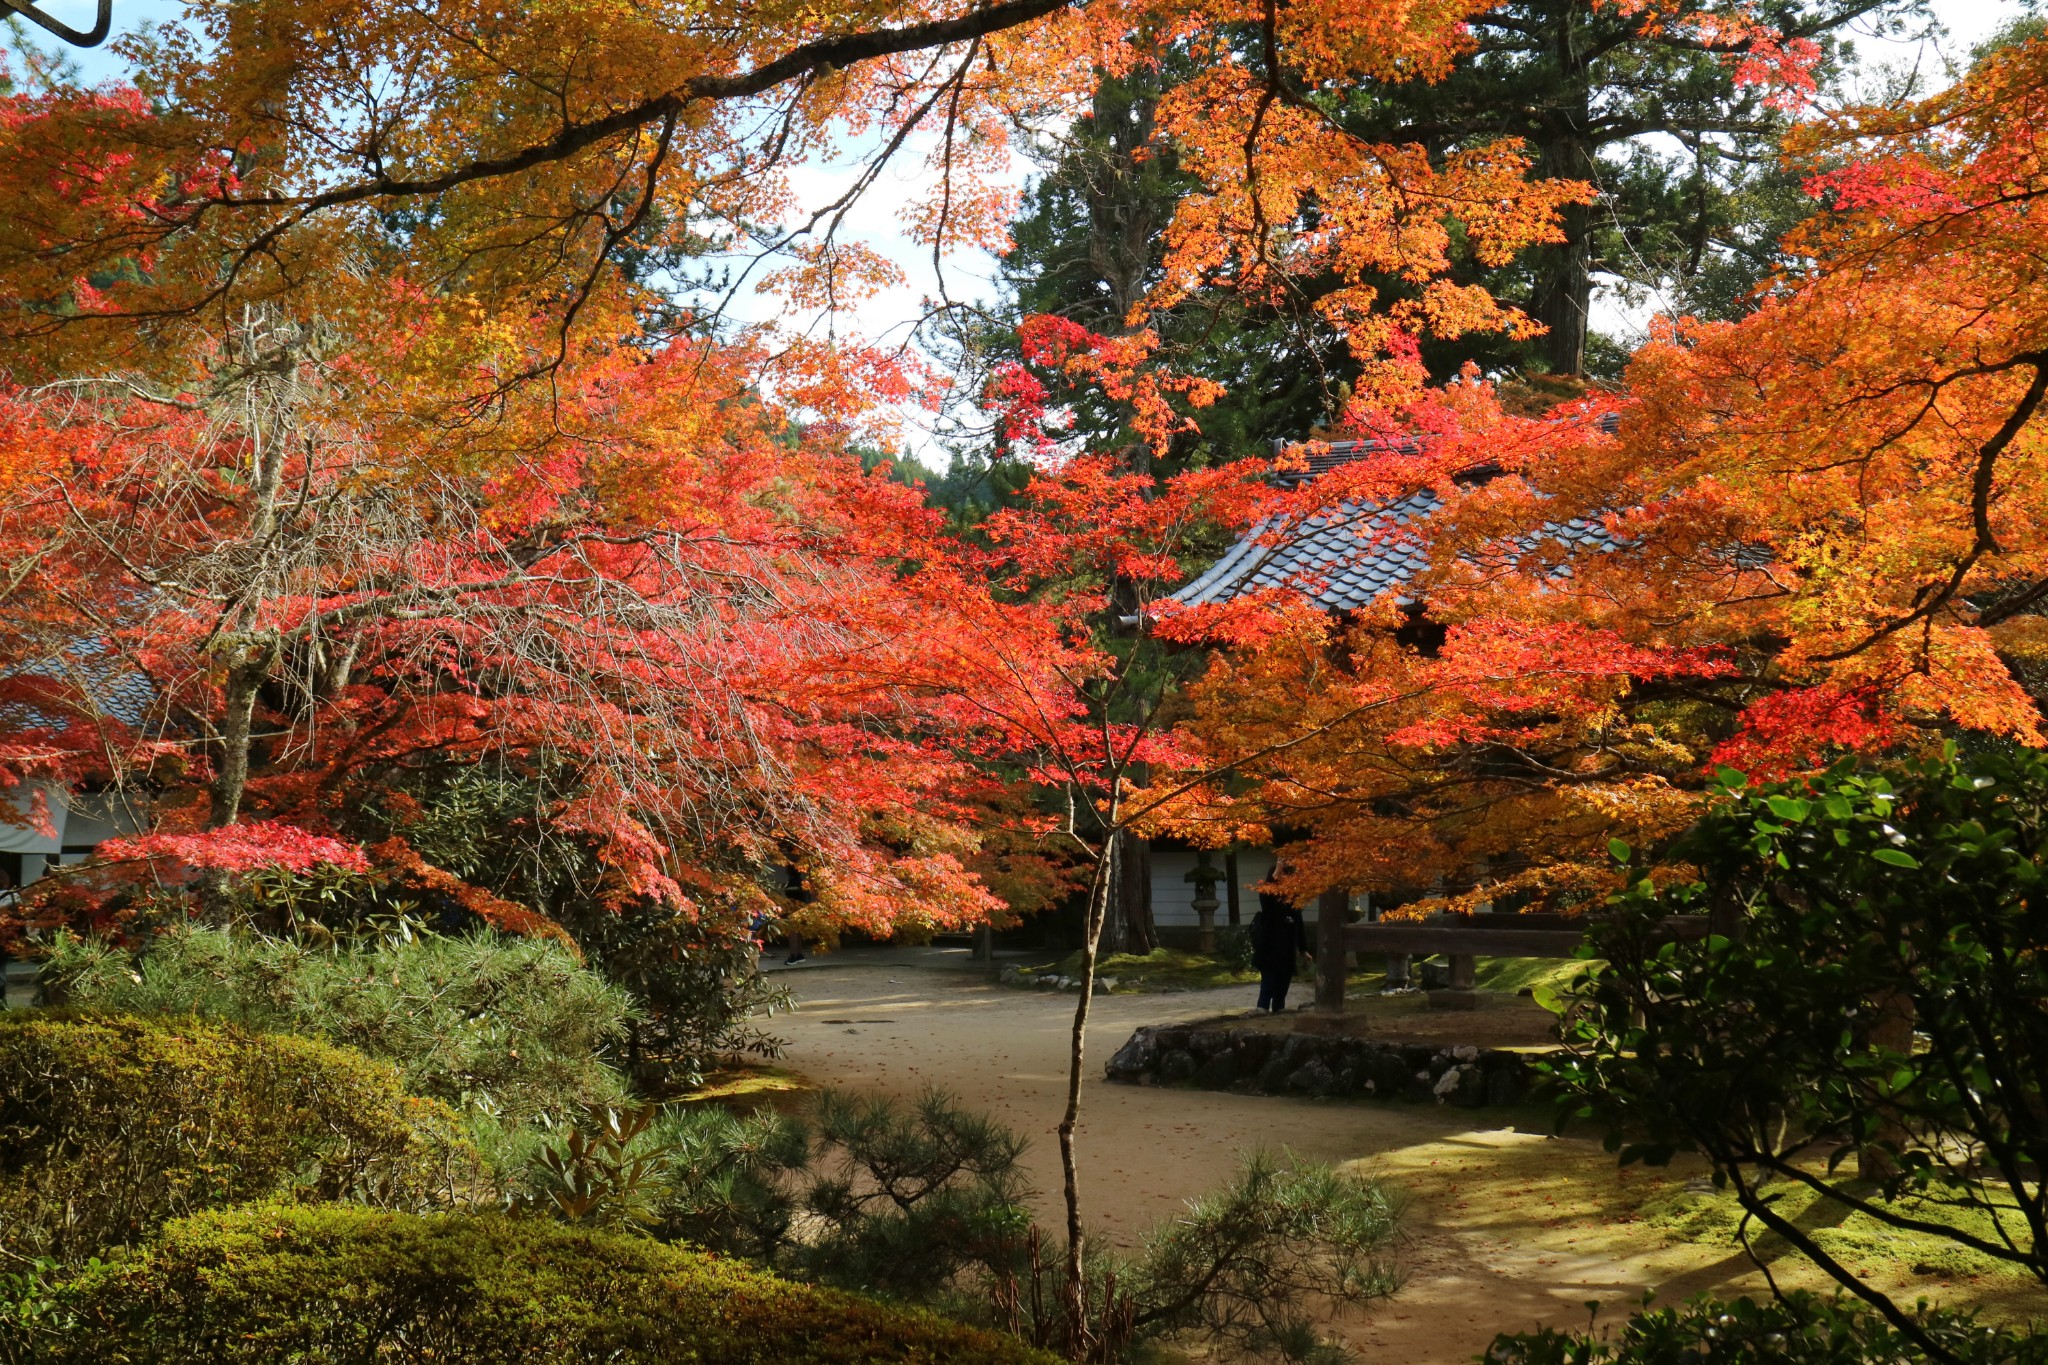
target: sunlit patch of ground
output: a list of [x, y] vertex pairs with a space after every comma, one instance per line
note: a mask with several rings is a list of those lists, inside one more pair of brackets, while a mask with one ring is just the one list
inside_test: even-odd
[[[1437, 1365], [1474, 1361], [1497, 1332], [1583, 1325], [1595, 1300], [1603, 1323], [1626, 1313], [1650, 1293], [1663, 1300], [1767, 1292], [1765, 1281], [1733, 1237], [1734, 1220], [1695, 1162], [1664, 1170], [1620, 1169], [1590, 1131], [1551, 1138], [1548, 1110], [1463, 1110], [1424, 1104], [1296, 1099], [1102, 1083], [1100, 1065], [1139, 1024], [1197, 1020], [1250, 1009], [1250, 990], [1235, 987], [1184, 996], [1110, 996], [1095, 1000], [1081, 1138], [1085, 1216], [1108, 1241], [1128, 1248], [1196, 1196], [1229, 1180], [1241, 1152], [1260, 1146], [1346, 1164], [1400, 1186], [1409, 1201], [1406, 1287], [1370, 1316], [1329, 1323], [1365, 1360]], [[935, 1085], [1003, 1121], [1033, 1142], [1024, 1159], [1042, 1221], [1057, 1224], [1059, 1178], [1052, 1130], [1064, 1093], [1064, 1058], [1076, 997], [998, 988], [981, 975], [889, 963], [818, 971], [794, 982], [803, 1007], [774, 1025], [791, 1039], [786, 1064], [821, 1084], [904, 1096]], [[2048, 1317], [2041, 1292], [1997, 1273], [1971, 1274], [1912, 1244], [1869, 1239], [1853, 1220], [1828, 1221], [1802, 1210], [1881, 1285], [1905, 1299], [1981, 1305], [2003, 1318]], [[1411, 995], [1383, 1003], [1414, 1014], [1408, 1028], [1476, 1029], [1478, 1012], [1432, 1011]], [[1828, 1283], [1784, 1248], [1758, 1242], [1781, 1284], [1826, 1290]]]
[[[1416, 1275], [1391, 1314], [1428, 1308], [1452, 1286], [1487, 1287], [1489, 1316], [1519, 1300], [1556, 1325], [1585, 1320], [1588, 1303], [1600, 1303], [1602, 1317], [1632, 1310], [1646, 1294], [1667, 1303], [1705, 1293], [1721, 1296], [1769, 1293], [1769, 1284], [1736, 1233], [1742, 1218], [1732, 1195], [1713, 1190], [1702, 1162], [1684, 1158], [1667, 1168], [1617, 1167], [1614, 1157], [1593, 1143], [1518, 1130], [1478, 1129], [1361, 1158], [1352, 1167], [1399, 1185], [1414, 1199], [1412, 1224], [1419, 1229]], [[2033, 1281], [1933, 1238], [1894, 1233], [1802, 1191], [1786, 1190], [1783, 1209], [1826, 1250], [1896, 1299], [1983, 1308], [1994, 1319], [2030, 1318], [2048, 1313], [2048, 1302]], [[1782, 1287], [1832, 1292], [1834, 1283], [1780, 1239], [1753, 1230], [1750, 1245]]]
[[817, 1089], [816, 1083], [806, 1076], [784, 1068], [766, 1065], [742, 1065], [717, 1069], [707, 1074], [703, 1086], [678, 1098], [684, 1104], [714, 1103], [743, 1112], [748, 1112], [765, 1105], [781, 1108], [800, 1102]]

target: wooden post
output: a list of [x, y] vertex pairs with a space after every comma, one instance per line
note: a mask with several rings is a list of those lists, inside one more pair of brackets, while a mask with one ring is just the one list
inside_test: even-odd
[[1239, 926], [1241, 922], [1241, 889], [1239, 883], [1240, 870], [1237, 852], [1233, 849], [1226, 853], [1225, 866], [1227, 881], [1227, 899], [1228, 925]]
[[1476, 959], [1473, 953], [1449, 952], [1447, 956], [1449, 969], [1449, 984], [1447, 989], [1430, 992], [1428, 1003], [1434, 1007], [1456, 1009], [1473, 1009], [1477, 1007], [1476, 984]]
[[1315, 1006], [1318, 1011], [1342, 1014], [1346, 979], [1346, 924], [1349, 896], [1344, 890], [1322, 892], [1317, 902], [1318, 917], [1315, 969]]

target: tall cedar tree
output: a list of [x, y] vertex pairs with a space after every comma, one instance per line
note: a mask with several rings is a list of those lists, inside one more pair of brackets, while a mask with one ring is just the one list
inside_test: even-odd
[[[1540, 336], [1477, 334], [1425, 343], [1423, 354], [1439, 379], [1464, 366], [1612, 377], [1626, 356], [1614, 340], [1592, 332], [1587, 321], [1596, 276], [1613, 277], [1672, 311], [1716, 320], [1738, 316], [1782, 260], [1778, 240], [1813, 209], [1796, 176], [1779, 166], [1779, 146], [1792, 114], [1695, 37], [1658, 15], [1620, 12], [1582, 0], [1539, 0], [1494, 8], [1472, 20], [1472, 41], [1441, 80], [1369, 82], [1320, 94], [1319, 103], [1346, 127], [1373, 141], [1423, 144], [1435, 155], [1514, 138], [1536, 153], [1538, 173], [1595, 185], [1600, 199], [1563, 207], [1563, 241], [1534, 244], [1508, 265], [1490, 270], [1464, 256], [1458, 273], [1519, 304], [1547, 330]], [[1272, 440], [1301, 440], [1341, 417], [1355, 377], [1340, 335], [1308, 303], [1336, 281], [1303, 281], [1274, 307], [1252, 307], [1231, 289], [1201, 290], [1170, 314], [1147, 309], [1179, 200], [1200, 188], [1159, 126], [1160, 97], [1192, 74], [1187, 52], [1170, 49], [1128, 76], [1103, 79], [1087, 114], [1048, 146], [1042, 173], [1027, 192], [1002, 269], [1017, 317], [1052, 313], [1105, 333], [1150, 326], [1177, 367], [1219, 381], [1227, 391], [1172, 448], [1170, 463], [1229, 459], [1265, 449]], [[1926, 24], [1923, 0], [1780, 0], [1766, 8], [1770, 22], [1790, 38], [1818, 42], [1817, 79], [1841, 77], [1849, 24], [1898, 34]], [[1067, 430], [1093, 445], [1122, 444], [1142, 466], [1147, 452], [1130, 440], [1128, 411], [1084, 390], [1058, 394], [1072, 413]], [[1015, 360], [1016, 344], [993, 339], [996, 356]], [[1405, 283], [1391, 275], [1379, 285], [1398, 296]]]

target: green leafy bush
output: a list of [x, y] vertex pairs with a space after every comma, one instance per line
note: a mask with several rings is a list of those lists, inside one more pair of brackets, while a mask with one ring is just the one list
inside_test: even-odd
[[544, 766], [522, 773], [487, 764], [435, 769], [415, 775], [383, 799], [350, 811], [350, 832], [368, 843], [399, 835], [428, 863], [548, 918], [569, 932], [592, 970], [630, 992], [635, 1007], [626, 1027], [621, 1060], [632, 1079], [650, 1094], [690, 1089], [722, 1059], [742, 1053], [773, 1058], [782, 1044], [752, 1022], [791, 1005], [787, 990], [755, 970], [756, 946], [738, 916], [706, 915], [646, 899], [624, 903], [596, 893], [611, 877], [586, 835], [557, 825], [552, 812], [583, 794], [574, 770]]
[[858, 1365], [868, 1362], [1005, 1365], [1050, 1361], [1014, 1340], [834, 1292], [785, 1282], [724, 1259], [636, 1238], [493, 1214], [415, 1216], [356, 1208], [271, 1207], [197, 1216], [168, 1226], [160, 1240], [138, 1255], [87, 1271], [56, 1292], [66, 1326], [48, 1337], [43, 1357], [54, 1365], [177, 1362], [323, 1365], [365, 1361], [479, 1365], [603, 1361], [615, 1365]]
[[705, 1073], [726, 1060], [746, 1054], [768, 1060], [781, 1056], [782, 1042], [752, 1022], [792, 1007], [792, 998], [774, 977], [757, 971], [757, 945], [744, 928], [668, 907], [641, 904], [623, 912], [577, 901], [559, 917], [595, 969], [627, 989], [638, 1007], [627, 1031], [624, 1058], [628, 1072], [638, 1084], [655, 1093], [701, 1086]]
[[2041, 1365], [2048, 1360], [2048, 1337], [1986, 1327], [1967, 1315], [1936, 1311], [1917, 1316], [1916, 1327], [1940, 1352], [1933, 1356], [1861, 1305], [1795, 1292], [1773, 1302], [1696, 1300], [1683, 1307], [1662, 1308], [1632, 1316], [1619, 1334], [1560, 1332], [1554, 1329], [1498, 1336], [1485, 1357], [1486, 1365], [1920, 1365], [1933, 1360], [1958, 1365]]
[[252, 1030], [317, 1037], [393, 1063], [412, 1092], [518, 1122], [542, 1113], [567, 1113], [620, 1101], [623, 1084], [599, 1054], [620, 1042], [632, 1013], [628, 994], [581, 965], [562, 944], [482, 933], [455, 938], [407, 933], [318, 945], [242, 931], [180, 926], [155, 935], [138, 952], [65, 935], [54, 944], [43, 978], [54, 999], [94, 1010], [139, 1015], [191, 1015], [234, 1023]]
[[49, 1258], [41, 1257], [0, 1264], [0, 1365], [29, 1365], [37, 1360], [50, 1332], [61, 1326], [63, 1320], [55, 1299], [56, 1286], [60, 1283], [64, 1266]]
[[1219, 928], [1216, 935], [1216, 956], [1236, 972], [1255, 972], [1254, 951], [1249, 927], [1245, 925], [1227, 925]]
[[71, 1017], [37, 1012], [0, 1015], [0, 1244], [15, 1257], [77, 1260], [105, 1248], [140, 1241], [171, 1217], [287, 1193], [315, 1199], [357, 1199], [397, 1207], [423, 1207], [451, 1197], [476, 1180], [476, 1157], [452, 1112], [436, 1102], [407, 1096], [391, 1066], [316, 1041], [185, 1020]]
[[[1761, 786], [1724, 770], [1717, 804], [1674, 852], [1700, 869], [1701, 881], [1657, 886], [1643, 878], [1595, 921], [1587, 952], [1601, 958], [1563, 993], [1565, 1054], [1550, 1065], [1570, 1108], [1600, 1124], [1623, 1159], [1661, 1164], [1683, 1150], [1705, 1155], [1753, 1228], [1780, 1238], [1875, 1308], [1896, 1331], [1934, 1359], [1944, 1358], [1909, 1310], [1866, 1280], [1781, 1193], [1813, 1194], [1828, 1224], [1856, 1218], [1860, 1229], [1911, 1241], [1915, 1258], [1941, 1259], [1932, 1242], [2048, 1284], [2048, 1190], [2039, 1177], [2048, 1157], [2048, 865], [2048, 755], [2028, 750], [1958, 756], [1954, 752], [1880, 773], [1845, 764], [1806, 780]], [[1702, 936], [1672, 943], [1666, 923], [1673, 914], [1697, 916]]]

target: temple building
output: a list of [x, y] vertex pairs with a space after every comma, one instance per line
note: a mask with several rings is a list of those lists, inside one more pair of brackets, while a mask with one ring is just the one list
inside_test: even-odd
[[[1202, 574], [1175, 592], [1170, 600], [1192, 606], [1223, 603], [1251, 593], [1285, 587], [1330, 613], [1353, 610], [1401, 590], [1427, 567], [1427, 548], [1418, 528], [1442, 504], [1433, 490], [1422, 490], [1392, 502], [1372, 504], [1344, 500], [1305, 519], [1283, 536], [1275, 537], [1269, 524], [1256, 525]], [[1151, 918], [1162, 944], [1193, 947], [1199, 927], [1190, 875], [1200, 856], [1190, 845], [1159, 839], [1149, 844]], [[1217, 924], [1247, 921], [1257, 908], [1256, 885], [1271, 872], [1275, 859], [1272, 849], [1243, 848], [1209, 853], [1210, 862], [1235, 867], [1235, 876], [1218, 888]], [[1413, 446], [1375, 441], [1337, 441], [1311, 454], [1304, 468], [1275, 476], [1290, 486], [1308, 483], [1336, 468], [1383, 452], [1413, 453]], [[1560, 541], [1574, 549], [1609, 551], [1615, 542], [1603, 524], [1575, 519], [1542, 526], [1530, 540]], [[1482, 465], [1460, 478], [1482, 483], [1499, 471]], [[1352, 910], [1372, 917], [1369, 898], [1353, 896]], [[1403, 602], [1419, 619], [1422, 604], [1404, 597]], [[1309, 923], [1316, 923], [1316, 906], [1304, 909]]]

